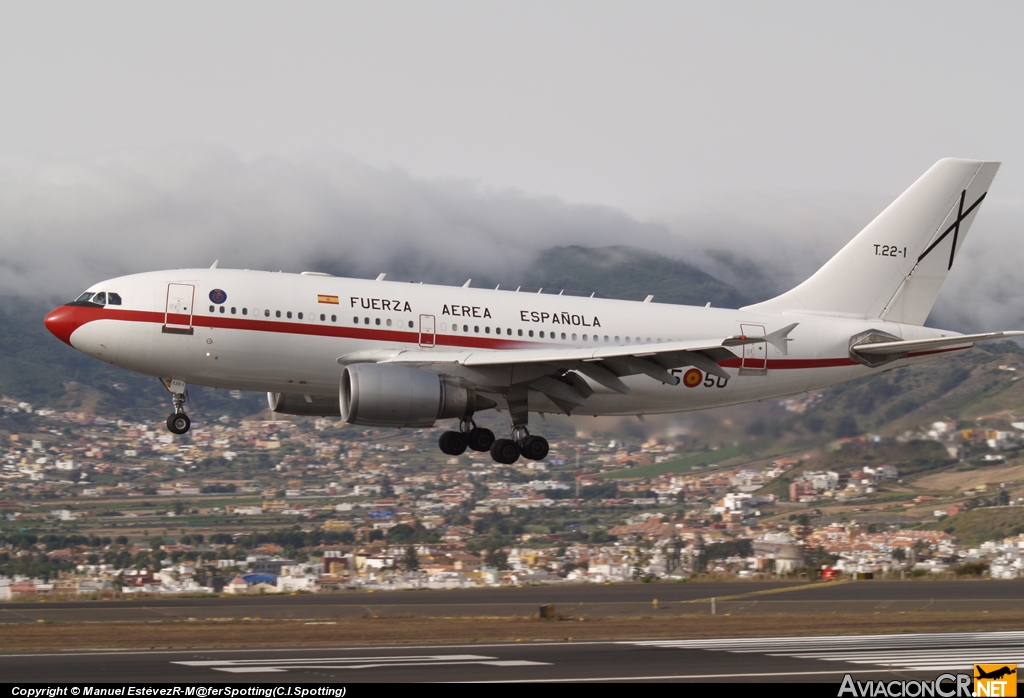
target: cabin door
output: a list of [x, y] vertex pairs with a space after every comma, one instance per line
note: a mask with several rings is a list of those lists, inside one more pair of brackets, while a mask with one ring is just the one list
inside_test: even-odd
[[169, 283], [167, 290], [165, 316], [165, 321], [163, 327], [163, 333], [193, 334], [192, 317], [195, 286], [189, 284]]
[[[758, 342], [753, 344], [742, 345], [743, 352], [739, 375], [767, 375], [767, 342]], [[762, 337], [766, 334], [764, 326], [741, 324], [741, 335], [749, 337]]]

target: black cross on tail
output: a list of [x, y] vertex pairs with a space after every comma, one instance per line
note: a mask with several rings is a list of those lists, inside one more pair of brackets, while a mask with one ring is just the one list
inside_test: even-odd
[[918, 263], [932, 251], [937, 245], [941, 243], [950, 232], [953, 232], [954, 236], [947, 270], [951, 269], [955, 253], [960, 225], [962, 221], [974, 211], [986, 197], [987, 192], [983, 193], [965, 212], [964, 207], [966, 190], [963, 190], [960, 198], [958, 215], [956, 221], [939, 236], [918, 258]]

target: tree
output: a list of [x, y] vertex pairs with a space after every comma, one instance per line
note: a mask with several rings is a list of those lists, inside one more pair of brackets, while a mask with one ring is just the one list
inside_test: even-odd
[[893, 552], [892, 557], [896, 560], [901, 562], [905, 560], [907, 556], [904, 548], [900, 547], [901, 548], [896, 548]]
[[998, 502], [1000, 506], [1008, 506], [1010, 502], [1010, 496], [1009, 491], [1005, 489], [1000, 489], [998, 496]]
[[414, 546], [410, 545], [406, 549], [404, 558], [401, 565], [408, 571], [418, 570], [419, 566], [418, 557]]
[[499, 549], [490, 549], [484, 559], [484, 564], [488, 566], [493, 567], [499, 570], [509, 570], [507, 553]]

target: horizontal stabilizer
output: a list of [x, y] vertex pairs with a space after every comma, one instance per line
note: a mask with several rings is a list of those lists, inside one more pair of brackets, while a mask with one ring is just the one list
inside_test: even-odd
[[1023, 331], [1005, 331], [999, 332], [934, 338], [930, 339], [877, 342], [855, 345], [850, 349], [859, 354], [886, 356], [939, 349], [946, 347], [972, 345], [977, 342], [1014, 337], [1024, 335]]

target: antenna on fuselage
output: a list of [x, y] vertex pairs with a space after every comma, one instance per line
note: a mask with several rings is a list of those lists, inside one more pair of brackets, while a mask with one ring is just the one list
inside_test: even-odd
[[381, 273], [376, 277], [375, 281], [382, 281], [386, 278], [386, 273]]
[[211, 265], [210, 269], [214, 269], [218, 268], [219, 260], [220, 259], [216, 260], [215, 260], [213, 264]]
[[470, 278], [464, 283], [462, 287], [465, 288], [471, 287], [470, 286], [470, 282], [471, 284], [472, 279]]

